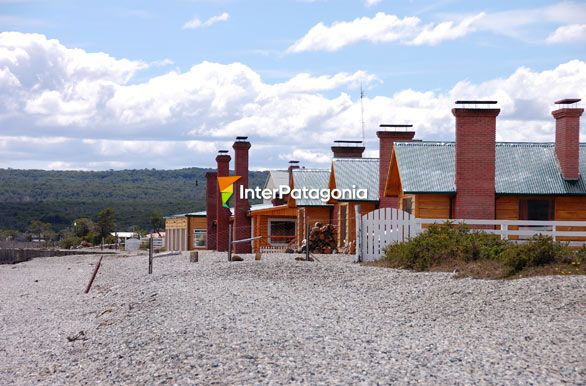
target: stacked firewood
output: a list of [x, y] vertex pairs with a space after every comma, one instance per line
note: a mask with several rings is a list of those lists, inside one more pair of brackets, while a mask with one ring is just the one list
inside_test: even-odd
[[309, 251], [313, 253], [321, 253], [330, 254], [336, 249], [335, 230], [334, 226], [330, 224], [323, 224], [318, 222], [310, 229], [309, 242]]

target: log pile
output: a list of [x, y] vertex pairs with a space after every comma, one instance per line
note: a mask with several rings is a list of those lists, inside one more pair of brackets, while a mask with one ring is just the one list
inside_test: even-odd
[[309, 249], [311, 253], [319, 253], [330, 254], [336, 249], [335, 230], [334, 226], [330, 224], [323, 224], [318, 222], [310, 229], [309, 242]]

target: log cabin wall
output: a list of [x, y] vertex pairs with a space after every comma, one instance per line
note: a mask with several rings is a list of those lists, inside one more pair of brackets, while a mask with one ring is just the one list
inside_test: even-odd
[[451, 206], [451, 197], [447, 194], [418, 194], [414, 195], [413, 210], [413, 214], [418, 218], [443, 219], [447, 219], [451, 218], [450, 210]]

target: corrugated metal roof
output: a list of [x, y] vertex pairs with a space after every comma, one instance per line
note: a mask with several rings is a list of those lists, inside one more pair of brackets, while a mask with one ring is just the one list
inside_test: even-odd
[[[580, 181], [570, 182], [564, 180], [561, 175], [559, 166], [555, 153], [555, 143], [514, 143], [498, 142], [496, 146], [496, 175], [495, 186], [497, 194], [538, 194], [543, 195], [586, 194], [586, 144], [580, 144]], [[455, 142], [401, 142], [395, 144], [395, 150], [404, 192], [409, 193], [455, 193]]]
[[289, 185], [289, 175], [287, 170], [269, 170], [268, 173], [267, 179], [262, 189], [267, 188], [272, 189], [277, 188], [281, 185]]
[[333, 158], [333, 167], [336, 185], [336, 189], [367, 189], [368, 195], [366, 201], [379, 201], [379, 158]]
[[[293, 182], [294, 188], [301, 188], [305, 187], [309, 189], [327, 189], [329, 183], [330, 171], [321, 169], [293, 169]], [[297, 206], [329, 206], [319, 199], [299, 199], [295, 201]]]

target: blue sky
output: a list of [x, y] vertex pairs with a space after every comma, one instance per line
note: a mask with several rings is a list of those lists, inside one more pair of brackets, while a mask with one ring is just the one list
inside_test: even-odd
[[327, 166], [331, 140], [360, 138], [359, 84], [364, 84], [367, 154], [376, 156], [375, 132], [379, 123], [413, 123], [420, 139], [452, 140], [454, 122], [448, 111], [456, 98], [497, 98], [502, 109], [497, 134], [500, 140], [525, 141], [553, 141], [552, 103], [557, 97], [580, 96], [586, 88], [586, 4], [582, 2], [534, 1], [431, 1], [350, 0], [248, 1], [240, 0], [122, 1], [0, 0], [0, 92], [6, 100], [0, 104], [0, 167], [73, 169], [166, 168], [213, 165], [215, 150], [228, 146], [235, 135], [249, 135], [253, 141], [252, 164], [255, 168], [284, 167], [289, 158], [298, 158], [308, 166]]

